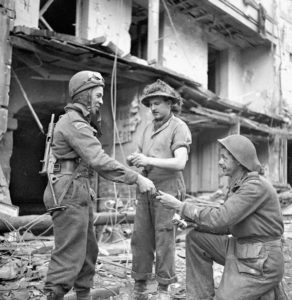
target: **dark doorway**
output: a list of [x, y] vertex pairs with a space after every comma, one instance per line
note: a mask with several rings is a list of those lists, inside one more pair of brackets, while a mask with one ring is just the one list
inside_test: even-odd
[[132, 6], [132, 21], [129, 32], [131, 36], [131, 54], [138, 57], [143, 59], [147, 59], [147, 40], [148, 28], [147, 30], [148, 22], [148, 1], [134, 0]]
[[287, 183], [291, 185], [292, 187], [292, 140], [288, 140], [287, 147]]
[[[14, 116], [18, 121], [18, 129], [14, 132], [13, 141], [13, 152], [10, 163], [11, 163], [11, 174], [10, 191], [13, 204], [19, 206], [21, 215], [30, 214], [37, 214], [44, 213], [45, 210], [42, 199], [44, 190], [47, 183], [47, 179], [39, 174], [41, 167], [41, 161], [43, 157], [45, 146], [45, 142], [46, 138], [40, 131], [28, 108], [24, 107]], [[51, 114], [55, 113], [55, 120], [57, 120], [58, 116], [63, 113], [64, 104], [56, 103], [38, 103], [34, 108], [44, 128], [45, 132], [47, 132], [47, 128], [51, 118]]]
[[209, 45], [208, 48], [208, 89], [213, 92], [215, 93], [219, 91], [217, 91], [218, 73], [219, 75], [218, 69], [220, 53], [221, 52], [217, 50]]

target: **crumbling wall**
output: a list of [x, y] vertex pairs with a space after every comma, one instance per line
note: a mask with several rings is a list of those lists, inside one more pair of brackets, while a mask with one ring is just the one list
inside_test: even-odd
[[246, 49], [242, 51], [242, 80], [241, 82], [243, 87], [242, 91], [242, 95], [239, 95], [238, 101], [248, 107], [248, 108], [258, 112], [270, 114], [279, 113], [279, 88], [277, 65], [275, 67], [274, 54], [271, 47], [261, 47]]
[[78, 3], [79, 8], [77, 18], [77, 36], [91, 40], [97, 38], [104, 37], [106, 40], [103, 45], [111, 43], [115, 44], [119, 50], [119, 55], [123, 56], [130, 53], [131, 41], [129, 31], [131, 22], [132, 4], [132, 0], [117, 1], [115, 0], [79, 0]]
[[11, 203], [10, 195], [8, 187], [9, 187], [10, 171], [8, 167], [12, 149], [12, 141], [11, 143], [12, 133], [8, 125], [8, 111], [10, 82], [11, 68], [12, 47], [9, 42], [9, 31], [12, 30], [15, 18], [14, 3], [4, 0], [0, 2], [0, 26], [1, 30], [0, 39], [0, 151], [0, 201]]
[[172, 15], [172, 20], [175, 27], [175, 32], [166, 13], [162, 19], [161, 30], [162, 28], [160, 50], [161, 54], [160, 59], [160, 63], [162, 66], [172, 70], [184, 76], [190, 77], [193, 80], [200, 83], [205, 87], [207, 86], [208, 47], [204, 34], [200, 26], [190, 17], [175, 11]]
[[225, 98], [240, 104], [254, 111], [270, 115], [275, 113], [279, 113], [279, 104], [280, 100], [278, 76], [277, 68], [275, 67], [274, 54], [270, 47], [262, 46], [250, 48], [245, 49], [233, 48], [223, 51], [220, 55], [220, 65], [218, 85], [218, 93], [220, 97]]
[[40, 0], [14, 0], [15, 4], [16, 19], [15, 20], [15, 26], [22, 25], [20, 26], [25, 26], [33, 28], [38, 28], [39, 14], [40, 4]]

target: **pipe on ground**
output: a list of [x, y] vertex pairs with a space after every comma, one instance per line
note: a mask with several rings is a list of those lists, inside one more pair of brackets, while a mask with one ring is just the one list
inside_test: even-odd
[[[52, 226], [52, 220], [50, 214], [36, 215], [29, 215], [25, 216], [13, 217], [0, 213], [0, 233], [10, 232], [15, 230], [22, 231], [30, 231], [35, 234], [38, 234], [47, 230]], [[111, 212], [104, 212], [94, 213], [94, 226], [105, 225], [113, 225], [119, 223], [133, 223], [134, 219], [135, 213], [131, 211], [132, 212], [121, 212], [117, 213]]]

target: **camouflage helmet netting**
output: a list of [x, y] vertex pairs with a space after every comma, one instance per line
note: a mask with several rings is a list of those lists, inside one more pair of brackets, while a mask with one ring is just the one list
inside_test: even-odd
[[178, 92], [173, 89], [173, 88], [163, 81], [159, 79], [157, 81], [145, 87], [142, 94], [141, 101], [145, 106], [149, 107], [149, 104], [150, 98], [157, 97], [161, 96], [169, 99], [174, 103], [181, 105], [182, 100], [181, 97]]

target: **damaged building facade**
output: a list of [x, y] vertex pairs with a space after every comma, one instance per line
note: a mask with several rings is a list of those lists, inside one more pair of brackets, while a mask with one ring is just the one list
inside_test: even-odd
[[[290, 125], [292, 87], [290, 82], [292, 65], [292, 1], [268, 0], [263, 1], [249, 0], [122, 0], [33, 0], [0, 0], [0, 22], [1, 26], [0, 51], [0, 200], [18, 205], [22, 214], [43, 212], [42, 195], [47, 180], [39, 175], [46, 137], [41, 131], [42, 126], [46, 132], [52, 113], [57, 117], [63, 113], [63, 107], [70, 101], [67, 88], [70, 77], [77, 72], [84, 69], [100, 71], [106, 82], [102, 119], [103, 134], [101, 141], [106, 152], [125, 164], [125, 156], [135, 150], [144, 125], [151, 119], [151, 114], [140, 102], [140, 96], [144, 86], [160, 78], [169, 83], [179, 91], [185, 102], [180, 117], [187, 122], [192, 132], [193, 142], [185, 174], [188, 194], [212, 193], [225, 184], [218, 171], [218, 150], [217, 139], [232, 133], [242, 133], [253, 140], [267, 175], [278, 190], [286, 189], [292, 182], [292, 146]], [[96, 176], [91, 182], [100, 199], [122, 198], [134, 198], [135, 189], [120, 185], [116, 186]], [[36, 115], [40, 121], [38, 125]]]

